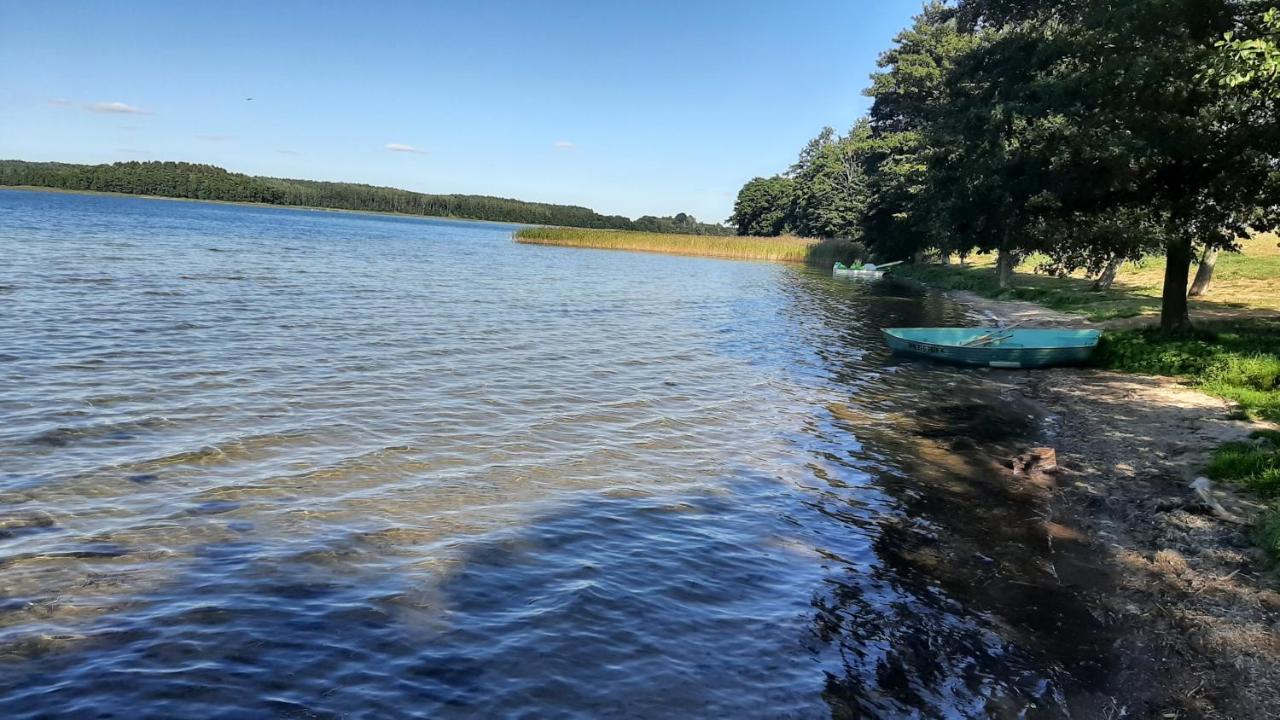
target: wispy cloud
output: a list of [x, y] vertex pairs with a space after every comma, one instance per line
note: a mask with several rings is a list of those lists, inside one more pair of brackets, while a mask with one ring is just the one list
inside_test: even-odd
[[426, 152], [411, 145], [396, 143], [388, 143], [384, 146], [386, 150], [394, 152], [422, 154]]
[[47, 101], [48, 104], [52, 106], [63, 107], [67, 107], [73, 105], [73, 103], [71, 100], [62, 98], [55, 98]]
[[553, 143], [553, 147], [560, 150], [568, 150], [572, 149], [576, 146], [573, 142], [565, 140], [560, 140]]
[[199, 139], [209, 142], [213, 142], [218, 143], [231, 141], [235, 139], [234, 136], [214, 134], [204, 135], [199, 136]]
[[128, 114], [143, 115], [152, 114], [149, 110], [142, 109], [122, 102], [98, 102], [88, 104], [84, 107], [90, 112], [112, 114]]

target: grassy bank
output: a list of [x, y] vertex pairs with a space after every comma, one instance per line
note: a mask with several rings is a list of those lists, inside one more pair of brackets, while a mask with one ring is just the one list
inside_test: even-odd
[[[1274, 289], [1280, 278], [1280, 248], [1274, 235], [1262, 235], [1242, 242], [1242, 253], [1220, 253], [1210, 293], [1189, 303], [1195, 329], [1186, 335], [1167, 335], [1154, 328], [1105, 331], [1093, 361], [1097, 366], [1118, 371], [1176, 377], [1205, 392], [1233, 402], [1241, 419], [1280, 422], [1280, 293]], [[907, 266], [896, 273], [935, 287], [968, 291], [987, 298], [1030, 301], [1059, 311], [1080, 314], [1094, 321], [1159, 314], [1164, 265], [1158, 257], [1123, 267], [1110, 291], [1094, 292], [1090, 280], [1080, 276], [1054, 277], [1033, 272], [1042, 259], [1031, 257], [1020, 266], [1010, 289], [999, 289], [993, 257], [978, 257], [969, 266]], [[1270, 503], [1255, 527], [1255, 538], [1274, 560], [1280, 563], [1280, 433], [1263, 429], [1245, 441], [1225, 444], [1216, 451], [1206, 472], [1212, 479], [1231, 484]]]
[[[1235, 402], [1240, 418], [1280, 422], [1280, 319], [1258, 319], [1202, 324], [1190, 336], [1169, 336], [1154, 329], [1105, 332], [1094, 359], [1098, 366], [1125, 372], [1178, 376], [1207, 393]], [[1280, 562], [1280, 436], [1280, 431], [1262, 430], [1254, 433], [1248, 441], [1226, 443], [1215, 452], [1206, 472], [1214, 480], [1228, 482], [1271, 503], [1255, 527], [1255, 539], [1276, 562]]]
[[829, 266], [838, 261], [847, 262], [863, 256], [864, 248], [856, 242], [839, 240], [825, 241], [788, 236], [774, 237], [712, 236], [583, 229], [560, 227], [534, 227], [518, 230], [514, 237], [520, 243], [582, 248], [618, 250], [736, 259], [807, 263], [819, 266]]
[[1235, 402], [1241, 415], [1249, 418], [1280, 422], [1280, 318], [1256, 318], [1201, 324], [1189, 335], [1170, 336], [1155, 329], [1108, 331], [1104, 335], [1094, 359], [1099, 366], [1120, 371], [1181, 377], [1205, 392]]
[[[1010, 288], [1000, 290], [993, 255], [974, 256], [966, 265], [924, 265], [903, 267], [895, 270], [895, 275], [912, 278], [937, 288], [969, 291], [987, 298], [1030, 301], [1059, 311], [1081, 314], [1094, 321], [1158, 314], [1164, 268], [1163, 258], [1151, 258], [1122, 266], [1111, 291], [1093, 292], [1092, 281], [1079, 274], [1057, 277], [1034, 273], [1045, 258], [1031, 255], [1020, 265]], [[1280, 292], [1275, 291], [1274, 283], [1280, 276], [1280, 238], [1274, 235], [1260, 235], [1241, 242], [1242, 253], [1220, 253], [1212, 285], [1206, 296], [1191, 301], [1191, 313], [1237, 308], [1280, 311]]]
[[1233, 484], [1271, 502], [1269, 509], [1265, 512], [1255, 529], [1256, 540], [1266, 550], [1273, 560], [1280, 561], [1280, 432], [1269, 430], [1254, 432], [1247, 440], [1227, 443], [1216, 450], [1206, 471], [1207, 475], [1214, 480]]
[[[1280, 303], [1280, 293], [1273, 287], [1280, 278], [1280, 249], [1275, 235], [1261, 235], [1242, 242], [1243, 253], [1221, 253], [1209, 294], [1190, 303], [1196, 330], [1188, 335], [1170, 336], [1153, 329], [1111, 330], [1105, 334], [1094, 359], [1099, 366], [1120, 371], [1181, 377], [1204, 391], [1236, 403], [1242, 416], [1280, 422]], [[1153, 320], [1159, 311], [1163, 261], [1157, 258], [1123, 267], [1110, 291], [1095, 292], [1089, 279], [1077, 276], [1057, 277], [1032, 272], [1041, 259], [1029, 258], [1019, 269], [1010, 288], [999, 289], [993, 257], [980, 257], [965, 266], [925, 265], [904, 267], [894, 272], [938, 288], [968, 291], [987, 298], [1030, 301], [1059, 311], [1080, 314], [1095, 322], [1148, 314]]]

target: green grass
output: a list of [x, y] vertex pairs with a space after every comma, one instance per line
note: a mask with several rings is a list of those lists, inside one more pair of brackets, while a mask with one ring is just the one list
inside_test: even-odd
[[[1158, 314], [1164, 269], [1163, 258], [1153, 257], [1122, 266], [1112, 290], [1100, 293], [1092, 290], [1092, 281], [1077, 273], [1063, 278], [1037, 273], [1036, 269], [1046, 261], [1045, 256], [1033, 255], [1024, 259], [1014, 276], [1013, 287], [1005, 290], [999, 289], [994, 255], [972, 256], [966, 266], [925, 265], [899, 268], [894, 275], [910, 277], [942, 289], [965, 290], [988, 298], [1022, 300], [1037, 303], [1056, 310], [1084, 315], [1094, 321]], [[1240, 241], [1241, 253], [1220, 253], [1213, 282], [1206, 297], [1190, 302], [1193, 316], [1199, 311], [1233, 308], [1280, 311], [1280, 292], [1276, 292], [1275, 285], [1280, 276], [1280, 236], [1262, 234]]]
[[736, 259], [790, 262], [829, 266], [838, 261], [845, 262], [865, 254], [865, 249], [856, 242], [844, 240], [821, 241], [791, 236], [775, 237], [709, 236], [553, 227], [523, 228], [515, 233], [516, 242], [571, 247], [636, 251]]
[[1183, 335], [1168, 335], [1156, 329], [1109, 331], [1104, 334], [1093, 360], [1096, 365], [1118, 371], [1183, 377], [1201, 390], [1237, 403], [1243, 416], [1280, 422], [1280, 319], [1257, 318], [1199, 324], [1193, 332]]
[[1280, 562], [1280, 503], [1273, 503], [1264, 514], [1255, 528], [1254, 536], [1255, 540], [1268, 554], [1276, 562]]
[[1206, 470], [1210, 478], [1239, 486], [1262, 498], [1274, 500], [1255, 527], [1255, 539], [1274, 560], [1280, 562], [1280, 501], [1275, 500], [1280, 497], [1280, 431], [1262, 430], [1251, 434], [1248, 440], [1225, 443], [1215, 451]]
[[1209, 477], [1215, 480], [1232, 482], [1248, 489], [1265, 498], [1280, 498], [1280, 432], [1268, 430], [1252, 433], [1249, 440], [1225, 443], [1215, 451], [1206, 470]]

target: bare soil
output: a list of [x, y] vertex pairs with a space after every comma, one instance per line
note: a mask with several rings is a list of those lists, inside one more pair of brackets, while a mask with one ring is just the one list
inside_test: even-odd
[[[1258, 425], [1229, 419], [1228, 404], [1168, 379], [1085, 369], [1035, 371], [967, 371], [952, 405], [922, 411], [916, 420], [921, 443], [968, 478], [965, 494], [981, 486], [983, 501], [950, 524], [950, 536], [930, 553], [948, 556], [920, 563], [942, 582], [1022, 629], [1030, 644], [1056, 656], [1075, 681], [1066, 693], [1072, 716], [1090, 718], [1271, 718], [1280, 716], [1280, 579], [1251, 541], [1249, 521], [1262, 509], [1257, 503], [1216, 485], [1212, 494], [1240, 523], [1215, 515], [1189, 487], [1219, 443], [1244, 437]], [[1083, 325], [1081, 319], [1027, 303], [1006, 303], [959, 295], [977, 314], [1029, 325]], [[967, 559], [973, 555], [991, 561], [987, 577]], [[1021, 425], [1023, 432], [990, 433], [983, 429]]]

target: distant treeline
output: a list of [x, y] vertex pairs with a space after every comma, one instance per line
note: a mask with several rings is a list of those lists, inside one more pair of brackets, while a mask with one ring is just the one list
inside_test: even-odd
[[124, 162], [96, 165], [0, 160], [0, 186], [29, 186], [207, 200], [262, 203], [274, 205], [368, 211], [507, 222], [593, 228], [717, 235], [732, 234], [732, 229], [722, 225], [702, 223], [684, 212], [671, 217], [645, 216], [635, 220], [616, 215], [606, 216], [584, 207], [528, 202], [505, 198], [471, 195], [438, 195], [360, 184], [248, 176], [210, 165], [176, 162]]

